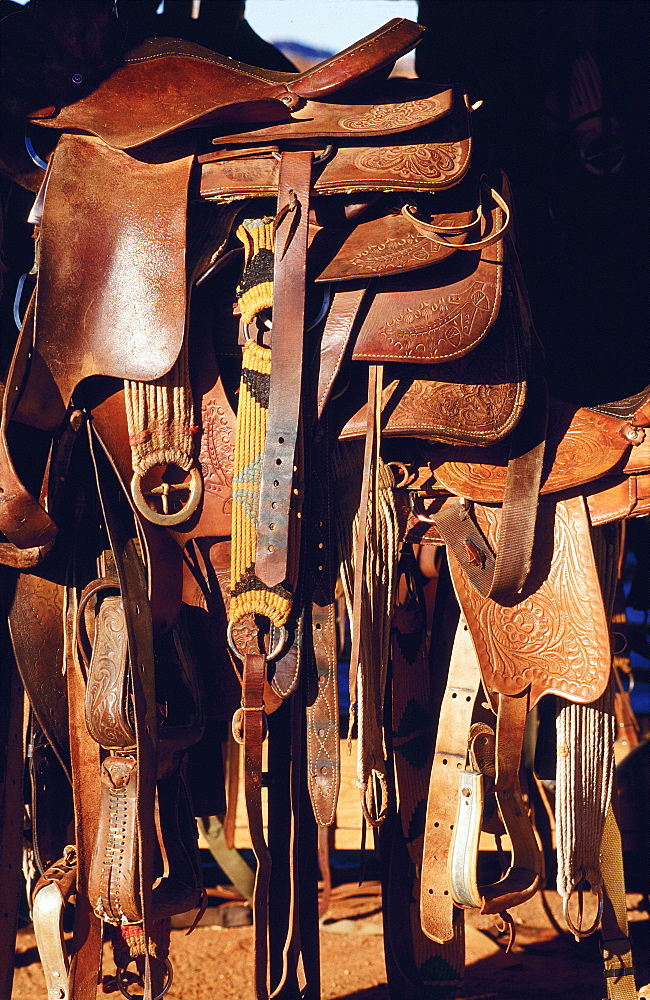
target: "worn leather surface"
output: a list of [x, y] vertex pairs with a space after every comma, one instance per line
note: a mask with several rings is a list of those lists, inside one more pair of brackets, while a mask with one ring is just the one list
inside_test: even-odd
[[[499, 242], [481, 251], [458, 251], [445, 262], [407, 276], [376, 279], [370, 292], [367, 312], [353, 348], [352, 359], [376, 362], [398, 361], [419, 364], [430, 364], [458, 359], [479, 345], [490, 329], [499, 311], [503, 285], [503, 243]], [[493, 213], [495, 226], [501, 225], [502, 213], [496, 208]]]
[[[470, 629], [488, 690], [506, 695], [520, 695], [529, 691], [530, 707], [534, 706], [543, 694], [553, 693], [575, 702], [586, 703], [596, 700], [604, 690], [609, 677], [611, 655], [609, 634], [592, 548], [585, 500], [580, 496], [570, 500], [544, 503], [540, 506], [532, 571], [521, 597], [498, 601], [483, 598], [472, 588], [455, 558], [450, 556], [450, 566], [455, 589]], [[500, 512], [498, 508], [475, 505], [476, 518], [494, 548]]]
[[128, 54], [121, 66], [85, 98], [61, 109], [36, 111], [32, 119], [47, 127], [86, 132], [99, 136], [111, 145], [124, 149], [138, 146], [184, 128], [227, 122], [280, 122], [288, 117], [288, 108], [296, 105], [301, 97], [319, 97], [332, 93], [387, 67], [416, 44], [424, 30], [403, 18], [394, 20], [343, 52], [302, 74], [285, 73], [252, 67], [188, 42], [172, 39], [148, 39], [142, 46]]
[[[318, 139], [325, 158], [313, 177], [314, 193], [328, 195], [358, 191], [417, 191], [444, 190], [461, 180], [468, 168], [472, 149], [467, 108], [460, 94], [450, 90], [435, 91], [433, 96], [423, 96], [422, 86], [410, 81], [398, 94], [401, 99], [387, 104], [330, 106], [312, 105], [305, 109], [304, 119], [269, 129], [220, 137], [214, 141], [225, 148], [201, 156], [201, 195], [219, 200], [268, 195], [277, 190], [277, 159], [273, 154], [283, 140]], [[253, 166], [244, 149], [231, 148], [237, 142], [252, 146]], [[327, 149], [330, 138], [336, 138], [333, 150]]]
[[[382, 422], [384, 436], [425, 438], [451, 444], [491, 442], [505, 437], [516, 425], [523, 409], [526, 396], [526, 364], [518, 327], [508, 308], [501, 310], [488, 337], [463, 358], [429, 366], [387, 365], [383, 395]], [[342, 438], [361, 437], [365, 432], [365, 405], [349, 419], [342, 431]]]
[[[638, 450], [633, 448], [622, 432], [624, 423], [616, 418], [555, 400], [550, 402], [547, 444], [541, 489], [543, 493], [557, 492], [594, 481], [605, 474], [626, 468]], [[436, 481], [451, 492], [469, 499], [490, 503], [503, 500], [508, 457], [505, 445], [497, 445], [488, 449], [466, 448], [444, 449], [436, 453], [432, 468]]]
[[66, 406], [77, 384], [85, 377], [97, 374], [144, 380], [158, 378], [172, 367], [180, 350], [185, 327], [186, 305], [186, 274], [185, 267], [187, 192], [193, 157], [187, 154], [161, 163], [148, 163], [107, 147], [98, 139], [66, 134], [57, 147], [46, 194], [42, 226], [41, 264], [36, 296], [34, 343]]

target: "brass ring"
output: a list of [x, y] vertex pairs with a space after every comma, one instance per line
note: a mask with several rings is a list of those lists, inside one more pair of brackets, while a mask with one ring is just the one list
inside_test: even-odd
[[[177, 484], [164, 483], [160, 486], [148, 491], [148, 495], [161, 495], [163, 505], [163, 512], [159, 513], [147, 504], [142, 488], [142, 475], [135, 472], [131, 482], [131, 493], [134, 504], [138, 511], [150, 522], [161, 526], [170, 527], [183, 523], [191, 517], [197, 509], [203, 494], [203, 483], [200, 471], [196, 465], [191, 470], [189, 483]], [[176, 513], [166, 513], [164, 509], [169, 493], [182, 491], [189, 491], [189, 497], [187, 503]]]
[[[169, 989], [172, 984], [173, 978], [173, 969], [169, 959], [161, 959], [154, 956], [149, 957], [163, 963], [165, 967], [167, 975], [167, 979], [160, 993], [155, 996], [152, 1000], [160, 1000]], [[129, 1000], [141, 1000], [141, 996], [129, 993], [123, 982], [123, 976], [131, 962], [136, 960], [132, 959], [124, 968], [118, 967], [117, 972], [116, 979], [118, 987], [123, 996]]]
[[[287, 641], [288, 635], [286, 627], [283, 626], [279, 628], [280, 635], [275, 645], [271, 651], [266, 654], [266, 658], [267, 662], [277, 659], [283, 651]], [[237, 646], [232, 633], [233, 627], [236, 623], [230, 620], [227, 627], [227, 643], [232, 653], [239, 659], [243, 661], [245, 653], [241, 652]]]

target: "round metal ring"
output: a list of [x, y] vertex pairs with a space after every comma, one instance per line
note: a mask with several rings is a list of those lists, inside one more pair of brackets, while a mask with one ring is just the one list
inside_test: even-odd
[[[191, 470], [189, 483], [177, 484], [164, 483], [147, 492], [148, 496], [160, 496], [162, 500], [163, 511], [159, 512], [150, 507], [145, 498], [142, 488], [142, 475], [135, 472], [131, 482], [131, 493], [135, 507], [146, 519], [155, 524], [168, 527], [183, 523], [191, 517], [199, 506], [203, 493], [203, 483], [200, 471], [195, 465]], [[168, 504], [169, 494], [184, 491], [190, 492], [187, 503], [177, 513], [166, 513], [165, 508]]]
[[[280, 634], [273, 649], [266, 654], [266, 660], [271, 661], [278, 658], [282, 652], [286, 644], [288, 636], [286, 627], [282, 626], [279, 630]], [[232, 629], [235, 623], [230, 620], [227, 627], [227, 643], [232, 653], [240, 660], [244, 659], [245, 653], [241, 652], [234, 641]]]
[[586, 930], [576, 926], [571, 918], [569, 914], [569, 904], [571, 897], [583, 879], [579, 879], [574, 885], [569, 895], [563, 902], [563, 914], [568, 927], [570, 931], [574, 936], [576, 940], [588, 937], [600, 928], [602, 920], [604, 904], [604, 898], [602, 886], [590, 891], [598, 898], [598, 907], [596, 916], [590, 927]]
[[[152, 1000], [158, 1000], [166, 994], [172, 984], [173, 978], [173, 969], [169, 959], [162, 960], [151, 955], [151, 958], [164, 964], [167, 975], [167, 979], [160, 993], [159, 992]], [[118, 968], [116, 978], [118, 987], [123, 996], [129, 1000], [141, 1000], [141, 995], [136, 995], [128, 992], [123, 982], [123, 976], [131, 962], [130, 962], [123, 968]]]

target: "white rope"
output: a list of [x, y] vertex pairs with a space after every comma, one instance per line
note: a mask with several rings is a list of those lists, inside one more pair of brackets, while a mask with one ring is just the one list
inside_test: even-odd
[[585, 878], [594, 890], [601, 888], [600, 852], [606, 815], [610, 804], [613, 784], [615, 724], [613, 706], [613, 692], [611, 684], [599, 700], [588, 705], [572, 704], [560, 698], [556, 722], [557, 747], [556, 824], [558, 874], [557, 885], [559, 892], [566, 900], [578, 882]]

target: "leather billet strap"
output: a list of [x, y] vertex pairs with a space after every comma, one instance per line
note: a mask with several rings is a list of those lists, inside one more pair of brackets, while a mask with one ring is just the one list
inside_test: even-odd
[[289, 556], [290, 515], [294, 496], [294, 481], [302, 396], [303, 345], [305, 314], [306, 264], [309, 208], [313, 155], [311, 150], [282, 152], [279, 179], [277, 225], [275, 238], [272, 354], [267, 431], [262, 473], [255, 567], [256, 575], [270, 588], [288, 579], [290, 571]]
[[269, 886], [271, 871], [271, 857], [264, 834], [262, 812], [262, 746], [266, 731], [266, 722], [264, 710], [264, 683], [266, 676], [267, 658], [262, 653], [247, 653], [244, 657], [242, 688], [242, 701], [244, 760], [244, 789], [251, 841], [257, 864], [253, 901], [255, 952], [255, 982], [256, 1000], [268, 1000], [269, 993], [267, 982]]
[[481, 676], [477, 659], [466, 623], [461, 616], [458, 626], [452, 652], [446, 688], [440, 709], [435, 749], [429, 785], [422, 863], [420, 907], [422, 928], [427, 937], [441, 944], [454, 938], [454, 905], [449, 878], [448, 863], [456, 818], [459, 773], [465, 768], [468, 736], [476, 697], [481, 687]]
[[[151, 919], [151, 900], [154, 877], [155, 825], [155, 801], [157, 766], [157, 716], [151, 615], [144, 567], [135, 544], [132, 514], [114, 469], [89, 424], [89, 440], [99, 496], [123, 602], [131, 671], [132, 699], [136, 739], [137, 773], [136, 833], [138, 842], [137, 853], [137, 890], [141, 903], [143, 932], [146, 943], [149, 938]], [[144, 1000], [151, 1000], [152, 992], [150, 956], [146, 947]]]
[[340, 748], [337, 671], [338, 665], [335, 602], [321, 606], [313, 602], [311, 616], [314, 659], [317, 686], [315, 700], [307, 706], [307, 760], [309, 791], [316, 821], [320, 827], [327, 827], [334, 823], [340, 783]]
[[529, 705], [527, 696], [512, 697], [501, 695], [499, 699], [496, 739], [496, 773], [495, 794], [501, 816], [512, 845], [512, 852], [510, 865], [503, 878], [490, 885], [482, 885], [479, 890], [482, 899], [481, 912], [485, 914], [495, 914], [500, 913], [531, 898], [538, 889], [542, 874], [542, 858], [528, 813], [521, 794], [519, 778], [526, 720]]
[[27, 491], [17, 475], [9, 450], [7, 439], [7, 430], [27, 374], [33, 346], [34, 295], [28, 306], [9, 371], [2, 401], [2, 417], [0, 427], [0, 532], [19, 549], [27, 549], [44, 546], [52, 542], [57, 532], [56, 526], [49, 515], [32, 495]]
[[317, 398], [318, 418], [322, 416], [324, 408], [330, 397], [333, 384], [340, 370], [356, 318], [368, 287], [367, 280], [361, 284], [356, 282], [341, 284], [334, 293], [333, 300], [324, 325], [318, 357], [319, 364]]
[[100, 805], [100, 793], [98, 777], [100, 765], [100, 748], [88, 732], [85, 722], [85, 683], [77, 656], [75, 631], [77, 619], [76, 592], [72, 586], [65, 591], [64, 652], [69, 718], [69, 737], [75, 824], [75, 838], [77, 861], [76, 892], [73, 937], [75, 951], [70, 965], [69, 980], [69, 995], [76, 1000], [96, 1000], [98, 976], [101, 965], [102, 923], [93, 911], [88, 895], [88, 879], [97, 833]]
[[442, 509], [430, 519], [454, 554], [470, 582], [482, 597], [496, 599], [518, 593], [524, 585], [530, 571], [545, 448], [548, 402], [545, 382], [539, 378], [529, 391], [528, 402], [521, 421], [511, 436], [511, 445], [500, 525], [495, 555], [471, 515], [469, 507], [461, 500]]

